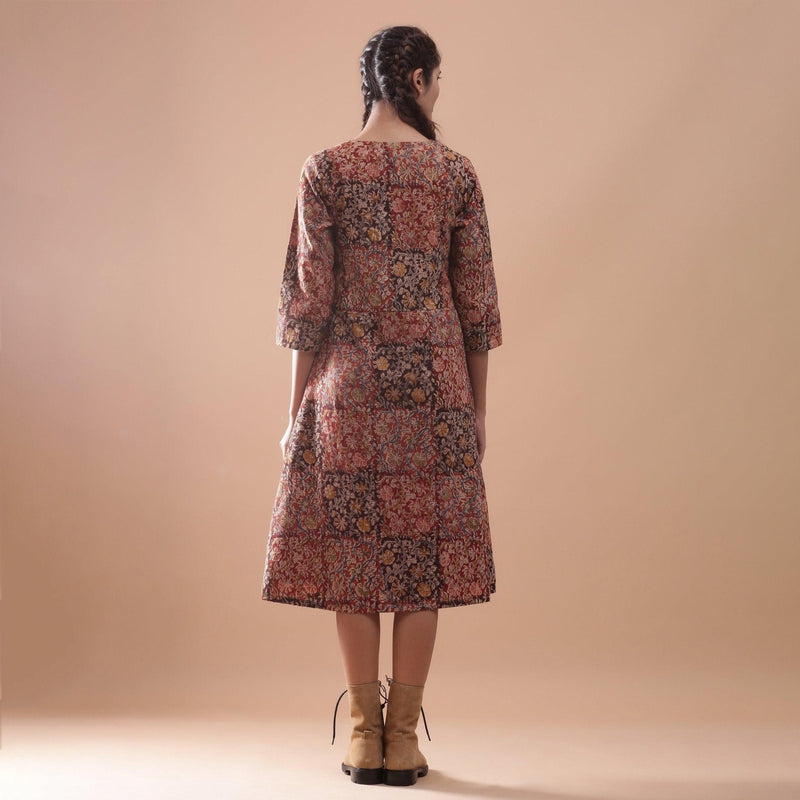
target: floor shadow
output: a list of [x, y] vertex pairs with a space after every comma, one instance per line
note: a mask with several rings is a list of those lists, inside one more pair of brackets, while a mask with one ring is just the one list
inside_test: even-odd
[[419, 781], [418, 785], [429, 791], [466, 798], [485, 798], [489, 800], [800, 800], [800, 781], [682, 781], [678, 780], [646, 781], [603, 781], [607, 783], [616, 783], [618, 789], [587, 794], [566, 792], [527, 785], [511, 786], [463, 780], [436, 770], [430, 770], [427, 776]]
[[438, 792], [468, 798], [496, 798], [500, 800], [613, 800], [601, 795], [591, 796], [584, 794], [577, 795], [537, 788], [529, 785], [511, 786], [469, 781], [453, 777], [440, 771], [430, 769], [427, 776], [419, 780], [419, 785], [429, 791]]
[[645, 800], [800, 800], [800, 781], [794, 780], [677, 780], [635, 780], [619, 781], [618, 800], [634, 800], [639, 797]]

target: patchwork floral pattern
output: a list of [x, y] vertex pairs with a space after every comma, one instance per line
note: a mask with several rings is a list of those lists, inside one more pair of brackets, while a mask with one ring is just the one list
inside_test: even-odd
[[431, 599], [439, 593], [439, 573], [436, 561], [437, 545], [432, 539], [420, 539], [391, 538], [383, 541], [380, 546], [381, 582], [381, 597], [384, 604], [405, 603], [424, 607], [431, 606]]
[[457, 472], [474, 472], [478, 457], [477, 436], [475, 427], [474, 414], [470, 411], [455, 409], [439, 409], [435, 414], [434, 429], [439, 451], [439, 464], [442, 474]]
[[431, 310], [441, 307], [442, 300], [438, 283], [436, 264], [425, 253], [401, 252], [394, 256], [391, 271], [393, 286], [393, 307], [399, 311], [426, 309]]
[[302, 167], [278, 303], [276, 342], [283, 347], [316, 351], [287, 447], [271, 517], [261, 597], [266, 600], [348, 612], [403, 611], [487, 602], [496, 584], [484, 480], [478, 458], [474, 405], [465, 352], [492, 349], [503, 342], [486, 213], [480, 184], [471, 162], [439, 141], [414, 142], [348, 141], [311, 155]]
[[383, 188], [380, 182], [364, 182], [355, 181], [341, 184], [335, 189], [334, 212], [338, 212], [338, 227], [346, 241], [353, 244], [367, 245], [377, 243], [386, 239], [391, 230], [389, 210], [385, 201]]
[[351, 535], [369, 537], [377, 535], [380, 518], [374, 475], [369, 470], [351, 473], [343, 472], [334, 472], [324, 473], [322, 477], [322, 494], [327, 513], [329, 535]]
[[373, 363], [380, 398], [389, 406], [402, 406], [412, 408], [430, 406], [435, 394], [435, 386], [429, 348], [425, 343], [417, 345], [389, 344], [375, 345]]

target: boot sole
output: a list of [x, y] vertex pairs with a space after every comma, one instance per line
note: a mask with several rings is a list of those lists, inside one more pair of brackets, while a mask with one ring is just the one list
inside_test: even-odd
[[406, 770], [392, 770], [386, 769], [384, 782], [388, 785], [399, 786], [406, 786], [415, 784], [418, 777], [424, 777], [428, 772], [428, 765], [422, 767]]
[[341, 763], [342, 770], [345, 774], [350, 776], [352, 782], [360, 784], [367, 784], [371, 785], [384, 783], [384, 768], [360, 768]]

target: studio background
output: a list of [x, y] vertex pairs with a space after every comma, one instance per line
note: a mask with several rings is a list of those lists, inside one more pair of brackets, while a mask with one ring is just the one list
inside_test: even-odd
[[443, 610], [424, 704], [435, 736], [436, 719], [739, 721], [774, 722], [798, 720], [799, 413], [797, 296], [800, 258], [800, 90], [796, 44], [800, 7], [796, 2], [576, 2], [348, 2], [5, 2], [0, 10], [1, 174], [2, 706], [18, 715], [233, 710], [263, 717], [300, 712], [326, 725], [344, 681], [331, 612], [265, 603], [260, 597], [269, 521], [281, 464], [279, 444], [288, 417], [291, 352], [275, 345], [277, 303], [300, 167], [308, 154], [359, 134], [363, 112], [357, 56], [372, 33], [391, 24], [417, 24], [434, 37], [442, 55], [441, 95], [434, 111], [445, 143], [474, 161], [486, 198], [505, 343], [489, 355], [487, 450], [483, 461], [499, 585], [489, 605]]

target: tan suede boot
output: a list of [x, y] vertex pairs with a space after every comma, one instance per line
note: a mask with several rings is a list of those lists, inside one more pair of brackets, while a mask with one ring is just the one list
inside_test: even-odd
[[390, 679], [384, 731], [385, 783], [390, 785], [403, 786], [415, 784], [418, 777], [426, 776], [428, 770], [427, 761], [419, 749], [416, 731], [422, 704], [423, 687], [403, 684]]
[[368, 684], [347, 685], [351, 719], [353, 726], [348, 752], [342, 764], [342, 769], [355, 783], [368, 784], [383, 783], [383, 737], [384, 723], [381, 704], [380, 680]]

